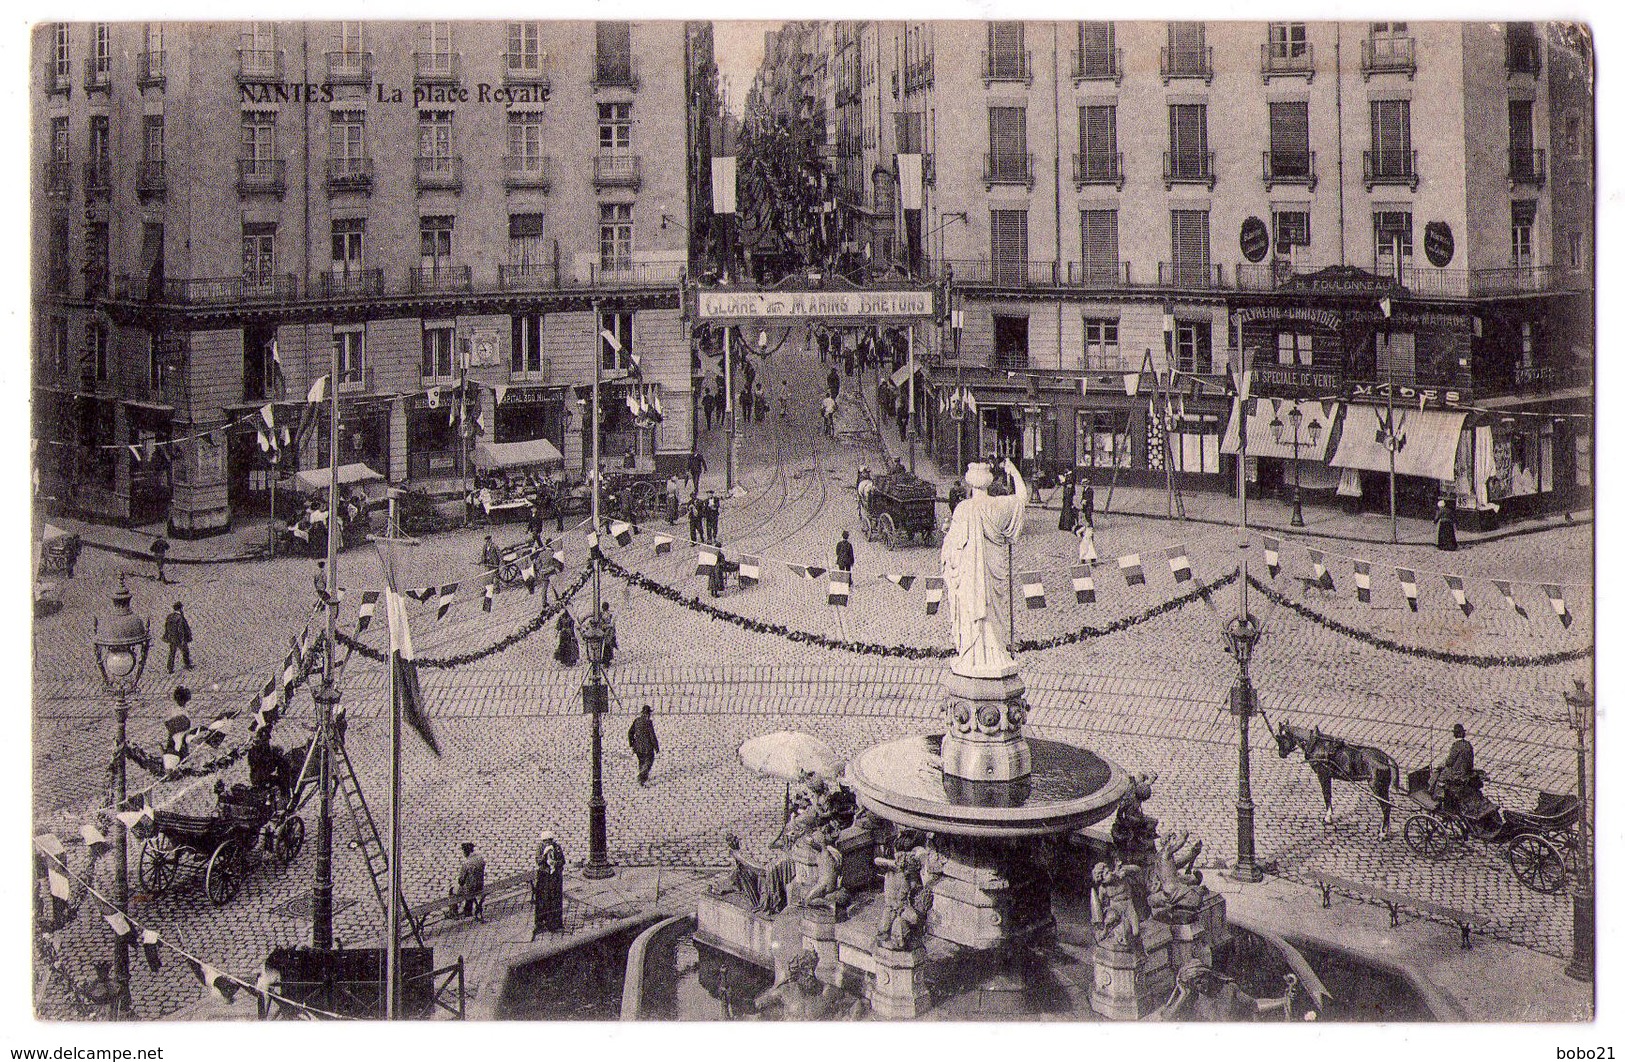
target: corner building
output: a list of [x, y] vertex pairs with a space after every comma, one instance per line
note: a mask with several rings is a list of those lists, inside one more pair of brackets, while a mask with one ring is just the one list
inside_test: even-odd
[[[639, 361], [643, 399], [658, 398], [663, 418], [632, 418], [622, 384], [606, 393], [605, 457], [642, 468], [676, 466], [693, 447], [691, 363], [679, 296], [698, 212], [690, 187], [708, 183], [710, 127], [717, 93], [708, 22], [293, 22], [234, 23], [61, 23], [36, 28], [30, 82], [35, 173], [32, 219], [36, 432], [40, 495], [67, 509], [131, 523], [167, 519], [176, 535], [224, 530], [234, 514], [262, 506], [270, 472], [257, 444], [255, 417], [270, 402], [278, 420], [296, 425], [308, 388], [339, 357], [340, 461], [363, 461], [392, 481], [454, 479], [464, 472], [464, 448], [447, 412], [466, 379], [487, 441], [550, 440], [573, 468], [583, 468], [588, 411], [573, 389], [592, 381], [594, 357], [612, 378]], [[280, 472], [327, 463], [326, 418]]]

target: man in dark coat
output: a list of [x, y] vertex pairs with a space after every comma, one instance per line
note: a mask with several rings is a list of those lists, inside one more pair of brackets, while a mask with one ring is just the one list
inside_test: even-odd
[[646, 785], [659, 748], [658, 740], [652, 718], [652, 707], [646, 704], [642, 708], [641, 713], [633, 722], [628, 732], [628, 742], [638, 761], [638, 783], [642, 786]]
[[155, 577], [159, 583], [168, 583], [165, 573], [165, 566], [167, 554], [170, 548], [168, 541], [160, 534], [155, 538], [150, 547], [150, 551], [153, 558], [156, 572]]
[[1442, 760], [1434, 767], [1433, 785], [1442, 788], [1444, 796], [1464, 812], [1468, 811], [1466, 804], [1474, 772], [1474, 750], [1472, 745], [1465, 737], [1465, 727], [1458, 722], [1453, 728], [1453, 741]]
[[688, 518], [691, 542], [698, 543], [705, 542], [704, 502], [696, 494], [690, 497], [688, 505]]
[[719, 530], [721, 502], [719, 497], [713, 490], [705, 501], [704, 517], [706, 541], [713, 545], [719, 545]]
[[854, 548], [850, 540], [849, 531], [843, 530], [840, 539], [836, 544], [835, 548], [836, 566], [839, 571], [851, 572], [854, 566], [855, 558]]
[[832, 365], [829, 370], [826, 377], [827, 388], [829, 393], [832, 398], [839, 399], [840, 381], [840, 375]]
[[191, 670], [193, 666], [189, 648], [193, 635], [181, 602], [175, 602], [172, 612], [166, 616], [162, 638], [169, 647], [168, 662], [168, 671], [173, 674], [177, 652], [181, 655], [184, 669]]
[[566, 857], [552, 830], [544, 830], [538, 844], [532, 894], [534, 913], [533, 941], [540, 933], [564, 930], [563, 905], [563, 875]]
[[706, 423], [706, 430], [711, 430], [715, 412], [716, 398], [707, 386], [703, 391], [701, 401]]
[[464, 842], [461, 847], [464, 856], [453, 892], [462, 901], [461, 908], [455, 902], [452, 909], [459, 914], [473, 917], [478, 921], [483, 921], [483, 894], [485, 883], [485, 858], [474, 852], [475, 846], [472, 842]]
[[706, 463], [703, 455], [697, 449], [688, 456], [688, 472], [692, 490], [697, 491], [702, 477], [706, 469]]
[[1095, 491], [1089, 479], [1085, 477], [1081, 483], [1080, 496], [1081, 502], [1079, 506], [1082, 518], [1086, 525], [1093, 529], [1094, 522]]

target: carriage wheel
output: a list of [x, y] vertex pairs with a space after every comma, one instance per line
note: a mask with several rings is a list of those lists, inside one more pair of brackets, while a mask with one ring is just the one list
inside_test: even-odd
[[630, 489], [630, 505], [634, 518], [640, 519], [652, 512], [658, 507], [658, 496], [655, 486], [648, 482], [639, 482]]
[[138, 864], [138, 878], [144, 889], [155, 896], [163, 893], [177, 876], [180, 859], [175, 846], [166, 835], [160, 834], [146, 841], [142, 849]]
[[1550, 894], [1561, 890], [1567, 878], [1567, 872], [1561, 852], [1547, 839], [1538, 835], [1525, 833], [1514, 838], [1508, 848], [1508, 859], [1514, 874], [1522, 884], [1535, 891]]
[[291, 864], [302, 848], [305, 838], [305, 824], [300, 816], [294, 815], [285, 820], [275, 833], [273, 852], [276, 859], [283, 865]]
[[882, 513], [878, 520], [879, 533], [885, 540], [889, 548], [895, 548], [898, 540], [898, 534], [895, 522], [890, 513]]
[[240, 891], [245, 871], [243, 848], [236, 838], [228, 838], [217, 847], [208, 864], [205, 885], [207, 896], [218, 907], [230, 901]]
[[1584, 846], [1584, 840], [1580, 830], [1576, 827], [1571, 827], [1562, 831], [1560, 835], [1561, 845], [1566, 864], [1577, 872]]
[[1448, 826], [1437, 817], [1429, 815], [1413, 815], [1406, 821], [1403, 832], [1406, 843], [1417, 854], [1429, 860], [1441, 860], [1449, 853], [1453, 839]]
[[505, 562], [499, 567], [499, 580], [502, 585], [515, 585], [521, 581], [521, 571], [517, 562]]

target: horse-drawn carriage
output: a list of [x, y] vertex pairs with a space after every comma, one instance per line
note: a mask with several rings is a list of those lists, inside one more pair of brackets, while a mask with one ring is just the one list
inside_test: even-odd
[[267, 856], [284, 867], [296, 858], [305, 840], [304, 820], [290, 810], [279, 811], [273, 791], [265, 787], [252, 788], [240, 784], [227, 788], [220, 782], [216, 788], [218, 802], [214, 815], [198, 816], [158, 810], [154, 817], [155, 835], [146, 841], [139, 858], [138, 874], [141, 885], [153, 895], [163, 894], [184, 872], [203, 875], [207, 897], [217, 906], [227, 904], [240, 890], [244, 879], [260, 859]]
[[1403, 831], [1408, 848], [1429, 860], [1442, 860], [1463, 849], [1468, 841], [1505, 845], [1511, 870], [1522, 884], [1541, 893], [1560, 892], [1578, 859], [1583, 842], [1578, 826], [1582, 810], [1578, 797], [1541, 791], [1533, 808], [1526, 812], [1502, 807], [1482, 794], [1483, 772], [1474, 770], [1470, 783], [1457, 790], [1430, 786], [1432, 772], [1426, 768], [1409, 773], [1405, 793], [1420, 810], [1407, 818]]
[[899, 471], [877, 478], [860, 478], [858, 490], [858, 523], [869, 541], [884, 539], [888, 546], [894, 548], [918, 538], [922, 545], [933, 545], [937, 531], [936, 490], [931, 484], [908, 473]]

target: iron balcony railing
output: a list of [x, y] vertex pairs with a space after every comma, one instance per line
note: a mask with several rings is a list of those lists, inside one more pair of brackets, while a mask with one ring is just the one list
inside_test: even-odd
[[1203, 262], [1158, 262], [1158, 282], [1161, 287], [1196, 290], [1223, 289], [1225, 285], [1222, 265]]
[[111, 181], [111, 167], [109, 158], [97, 158], [87, 161], [84, 165], [84, 178], [86, 194], [105, 195], [109, 193]]
[[139, 165], [137, 180], [137, 190], [139, 194], [150, 195], [165, 193], [167, 187], [165, 162], [161, 160], [144, 160]]
[[1532, 35], [1520, 36], [1509, 33], [1505, 41], [1506, 68], [1509, 75], [1521, 74], [1536, 78], [1540, 76], [1542, 68], [1541, 41]]
[[1237, 289], [1249, 291], [1275, 291], [1296, 276], [1301, 276], [1316, 271], [1317, 266], [1305, 259], [1281, 257], [1260, 263], [1240, 263], [1235, 268], [1235, 285]]
[[298, 290], [297, 277], [292, 274], [274, 274], [266, 273], [248, 277], [240, 276], [217, 278], [169, 279], [164, 282], [164, 301], [183, 304], [230, 304], [246, 302], [264, 303], [271, 302], [282, 303], [295, 301]]
[[418, 190], [460, 190], [463, 182], [463, 161], [460, 155], [434, 155], [415, 158], [415, 177]]
[[681, 279], [683, 267], [681, 263], [671, 262], [638, 262], [622, 259], [614, 259], [607, 262], [601, 260], [591, 265], [586, 281], [591, 286], [626, 287], [642, 288], [671, 286]]
[[46, 190], [48, 195], [55, 197], [65, 197], [71, 194], [72, 186], [71, 176], [73, 163], [65, 161], [49, 161], [46, 165]]
[[932, 84], [934, 80], [934, 61], [933, 57], [928, 57], [917, 63], [906, 66], [904, 73], [904, 92], [911, 93], [920, 90]]
[[319, 275], [319, 297], [329, 298], [375, 297], [383, 295], [385, 290], [384, 272], [381, 268], [351, 269], [326, 271]]
[[1558, 289], [1554, 279], [1554, 272], [1550, 267], [1521, 261], [1505, 268], [1483, 268], [1471, 270], [1471, 293], [1476, 296], [1552, 291]]
[[1032, 55], [1031, 51], [988, 51], [984, 50], [982, 54], [982, 81], [989, 84], [999, 82], [1019, 82], [1031, 85], [1033, 78]]
[[327, 158], [326, 163], [326, 184], [329, 194], [352, 193], [370, 193], [373, 182], [373, 159], [364, 156], [358, 157], [341, 156]]
[[1027, 370], [1030, 366], [1030, 359], [1028, 350], [1008, 350], [1004, 351], [995, 351], [991, 356], [989, 362], [991, 368], [1009, 371]]
[[264, 49], [242, 48], [238, 50], [238, 82], [280, 81], [283, 77], [284, 69], [284, 52], [280, 49]]
[[1206, 47], [1171, 49], [1167, 47], [1161, 48], [1161, 76], [1165, 83], [1176, 78], [1199, 78], [1210, 83], [1213, 78], [1213, 50], [1211, 46]]
[[366, 84], [371, 82], [373, 75], [373, 55], [372, 51], [356, 50], [338, 50], [326, 52], [326, 57], [329, 82], [336, 84]]
[[1116, 263], [1067, 262], [1066, 285], [1072, 287], [1106, 289], [1132, 286], [1132, 274], [1130, 262], [1120, 261]]
[[85, 87], [87, 91], [96, 91], [107, 92], [111, 91], [111, 57], [96, 58], [92, 57], [86, 59], [84, 64], [85, 76]]
[[415, 80], [420, 83], [456, 84], [460, 79], [460, 54], [451, 52], [414, 52]]
[[558, 271], [552, 263], [520, 263], [518, 264], [501, 264], [498, 268], [500, 288], [505, 291], [530, 291], [558, 288]]
[[1060, 287], [1061, 269], [1056, 261], [1033, 261], [1026, 258], [997, 258], [992, 260], [946, 260], [942, 265], [952, 268], [955, 284], [1024, 288]]
[[641, 187], [641, 156], [633, 154], [605, 153], [596, 155], [593, 162], [593, 175], [595, 187], [629, 187], [635, 189]]
[[612, 57], [600, 55], [595, 58], [592, 86], [595, 90], [612, 87], [636, 90], [640, 84], [638, 60], [634, 57]]
[[1303, 76], [1312, 81], [1315, 69], [1313, 45], [1309, 43], [1266, 42], [1260, 45], [1261, 57], [1261, 74], [1266, 83], [1273, 77], [1290, 76]]
[[163, 88], [166, 80], [165, 71], [166, 52], [161, 49], [156, 50], [144, 50], [138, 54], [137, 83], [140, 88], [156, 87]]
[[1003, 153], [989, 152], [984, 154], [984, 182], [988, 185], [999, 185], [1020, 184], [1031, 188], [1034, 182], [1033, 154], [1029, 153]]
[[471, 290], [471, 268], [466, 265], [449, 264], [426, 267], [413, 267], [408, 270], [408, 288], [411, 293], [436, 292], [466, 292]]
[[1540, 186], [1546, 182], [1546, 153], [1543, 148], [1513, 150], [1509, 155], [1509, 181], [1513, 183]]
[[1114, 185], [1121, 189], [1124, 183], [1122, 160], [1122, 153], [1103, 152], [1073, 153], [1073, 175], [1075, 185], [1081, 188], [1086, 185]]
[[237, 190], [239, 195], [261, 194], [282, 195], [286, 188], [286, 162], [279, 159], [238, 159], [237, 164]]
[[504, 82], [511, 84], [527, 84], [550, 87], [552, 66], [550, 55], [543, 53], [519, 53], [509, 52], [505, 54], [504, 71]]
[[1315, 161], [1315, 152], [1278, 152], [1264, 151], [1262, 155], [1262, 170], [1266, 191], [1277, 185], [1302, 185], [1312, 192], [1317, 184]]
[[1413, 78], [1416, 71], [1416, 59], [1415, 38], [1408, 36], [1391, 37], [1371, 37], [1361, 42], [1362, 56], [1362, 71], [1365, 79], [1377, 73], [1403, 73]]
[[1215, 152], [1163, 152], [1163, 175], [1165, 186], [1181, 183], [1204, 183], [1211, 189], [1217, 181], [1214, 166]]
[[373, 368], [365, 365], [359, 368], [342, 368], [338, 376], [338, 393], [362, 393], [371, 392], [373, 385]]
[[504, 180], [506, 188], [537, 188], [545, 192], [549, 189], [551, 181], [551, 158], [543, 155], [522, 155], [520, 156], [507, 156], [503, 158]]
[[60, 63], [53, 59], [46, 61], [44, 71], [44, 83], [49, 94], [64, 94], [71, 93], [71, 68], [66, 62]]
[[1119, 48], [1092, 50], [1073, 48], [1072, 53], [1072, 63], [1071, 76], [1075, 83], [1090, 80], [1109, 80], [1121, 83], [1123, 73], [1123, 51]]
[[1415, 191], [1419, 181], [1416, 150], [1375, 152], [1366, 149], [1363, 153], [1364, 183], [1368, 192], [1376, 185], [1404, 185]]

